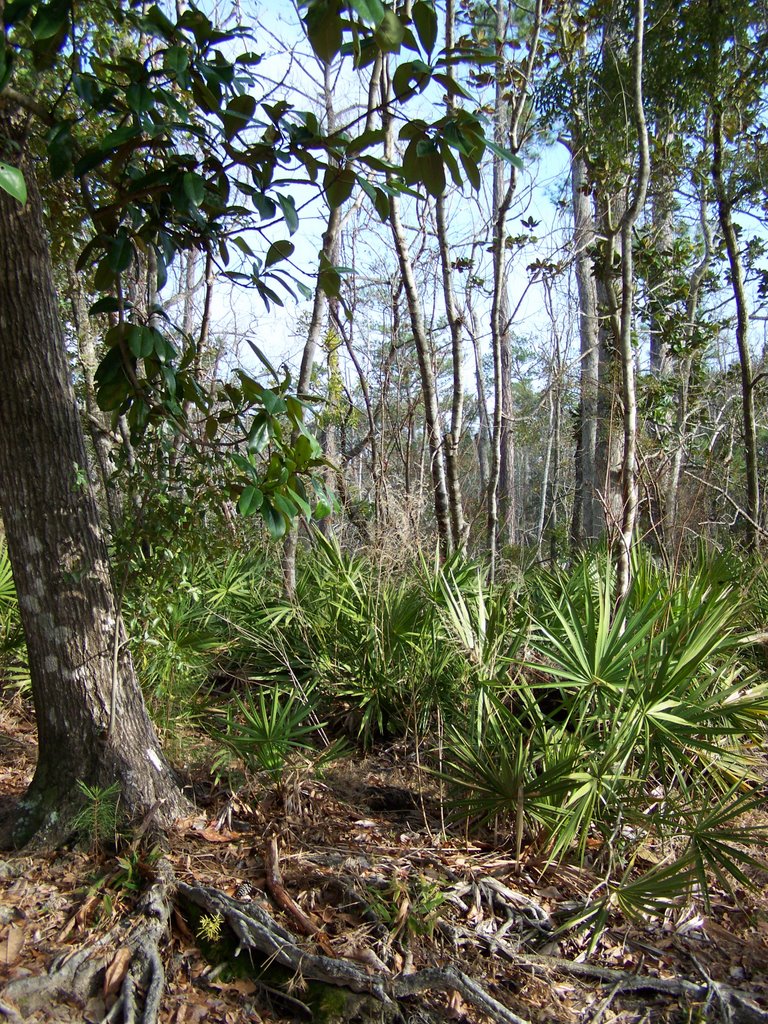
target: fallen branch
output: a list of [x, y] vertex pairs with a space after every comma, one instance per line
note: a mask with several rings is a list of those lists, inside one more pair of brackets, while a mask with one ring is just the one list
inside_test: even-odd
[[323, 931], [301, 908], [293, 899], [285, 888], [280, 869], [278, 843], [277, 837], [273, 836], [267, 844], [265, 856], [266, 880], [266, 888], [276, 905], [290, 916], [302, 934], [314, 937], [327, 956], [334, 956], [328, 937]]

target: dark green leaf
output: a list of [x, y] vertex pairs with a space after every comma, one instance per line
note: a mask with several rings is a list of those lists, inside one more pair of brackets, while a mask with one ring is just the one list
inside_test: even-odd
[[385, 17], [385, 9], [380, 0], [350, 0], [350, 5], [363, 23], [377, 27]]
[[71, 122], [65, 122], [55, 129], [49, 139], [47, 148], [50, 171], [53, 179], [57, 180], [64, 176], [71, 169], [73, 161], [74, 143], [71, 134]]
[[0, 162], [0, 188], [14, 198], [22, 205], [26, 204], [27, 196], [27, 190], [25, 180], [22, 172], [17, 168], [11, 166], [4, 162]]
[[126, 101], [131, 109], [137, 113], [145, 113], [153, 109], [155, 105], [155, 94], [143, 83], [138, 84], [134, 83], [127, 88], [125, 92]]
[[189, 200], [193, 207], [197, 208], [203, 203], [206, 190], [205, 185], [205, 181], [200, 175], [193, 172], [186, 172], [183, 177], [183, 187], [184, 193]]
[[286, 413], [286, 405], [285, 400], [273, 391], [267, 388], [263, 388], [260, 396], [262, 404], [269, 415], [273, 417]]
[[186, 47], [176, 45], [168, 48], [163, 55], [163, 66], [166, 71], [178, 77], [184, 75], [189, 66], [189, 52]]
[[299, 220], [294, 200], [292, 196], [281, 193], [277, 195], [277, 199], [282, 211], [290, 234], [294, 234], [298, 228], [299, 224]]
[[291, 501], [296, 505], [299, 511], [305, 515], [308, 520], [312, 518], [312, 511], [310, 506], [306, 499], [297, 493], [297, 491], [289, 487], [287, 491]]
[[391, 9], [387, 9], [381, 22], [378, 26], [374, 34], [375, 43], [383, 53], [398, 52], [403, 41], [405, 33], [405, 28], [395, 12]]
[[339, 207], [351, 196], [356, 180], [356, 175], [350, 168], [328, 167], [324, 176], [324, 189], [331, 209]]
[[444, 164], [438, 149], [432, 144], [429, 149], [419, 155], [418, 164], [420, 178], [429, 193], [434, 197], [442, 196], [446, 185]]
[[4, 12], [4, 21], [6, 26], [9, 27], [24, 18], [33, 5], [33, 0], [12, 0], [12, 2], [6, 4]]
[[68, 0], [54, 0], [50, 3], [40, 5], [32, 21], [31, 28], [32, 34], [36, 41], [41, 41], [51, 39], [61, 33], [68, 26], [69, 8]]
[[138, 325], [133, 325], [127, 335], [127, 340], [128, 346], [132, 354], [136, 358], [145, 358], [153, 354], [155, 350], [155, 338], [152, 330]]
[[339, 0], [313, 0], [304, 18], [308, 38], [313, 49], [317, 56], [326, 63], [330, 63], [341, 50], [343, 39], [343, 27]]
[[170, 41], [174, 40], [177, 35], [176, 27], [168, 18], [157, 5], [153, 5], [147, 12], [143, 20], [145, 26], [145, 30], [158, 34]]
[[318, 278], [318, 285], [328, 298], [336, 298], [340, 297], [340, 283], [341, 279], [338, 269], [332, 265], [326, 254], [321, 251], [320, 256], [320, 262]]
[[92, 305], [89, 310], [89, 315], [94, 316], [100, 314], [107, 313], [118, 312], [120, 308], [120, 304], [117, 298], [113, 296], [106, 296]]
[[420, 42], [424, 51], [429, 55], [434, 48], [437, 39], [438, 27], [437, 15], [431, 3], [427, 3], [422, 0], [417, 0], [412, 9], [412, 16]]
[[478, 165], [474, 159], [466, 156], [460, 152], [460, 160], [468, 179], [475, 190], [479, 190], [481, 183], [480, 171]]
[[280, 493], [273, 494], [273, 501], [275, 505], [284, 516], [290, 521], [294, 519], [298, 511], [298, 506], [289, 498], [285, 495]]
[[376, 210], [382, 222], [384, 223], [388, 220], [390, 212], [390, 201], [388, 196], [382, 189], [376, 188], [375, 205]]
[[293, 244], [287, 240], [278, 240], [271, 245], [265, 257], [265, 269], [281, 261], [288, 259], [293, 253], [295, 248]]
[[260, 192], [256, 192], [252, 197], [254, 205], [262, 220], [268, 220], [275, 217], [277, 210], [276, 206], [273, 200]]
[[265, 498], [260, 510], [271, 537], [275, 541], [279, 540], [285, 535], [287, 528], [287, 523], [282, 514], [275, 509], [268, 499]]
[[243, 516], [250, 516], [256, 513], [261, 508], [264, 498], [262, 491], [257, 487], [253, 485], [248, 485], [244, 489], [238, 502], [238, 511]]
[[420, 59], [400, 64], [393, 75], [393, 87], [396, 98], [401, 102], [423, 90], [431, 79], [432, 69]]
[[123, 272], [130, 266], [133, 256], [133, 245], [131, 239], [125, 234], [121, 233], [112, 239], [109, 244], [106, 260], [108, 266], [112, 271], [115, 276]]
[[256, 102], [253, 96], [244, 94], [234, 98], [228, 105], [221, 115], [225, 134], [228, 140], [232, 138], [249, 124], [256, 110]]
[[523, 161], [515, 154], [508, 149], [496, 143], [489, 139], [485, 139], [485, 144], [494, 154], [512, 164], [519, 169], [523, 169], [524, 165]]
[[259, 413], [254, 418], [247, 437], [247, 442], [248, 450], [254, 454], [259, 454], [266, 446], [269, 440], [269, 427], [268, 418], [264, 413]]
[[440, 73], [435, 73], [432, 78], [441, 84], [447, 93], [451, 96], [458, 96], [472, 101], [472, 96], [454, 79], [448, 75]]

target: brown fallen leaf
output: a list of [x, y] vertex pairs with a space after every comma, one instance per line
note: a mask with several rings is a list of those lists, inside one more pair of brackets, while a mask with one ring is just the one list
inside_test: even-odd
[[106, 970], [103, 989], [103, 997], [106, 1002], [116, 995], [122, 985], [132, 959], [132, 951], [124, 945], [117, 950]]
[[76, 926], [81, 931], [86, 928], [91, 913], [101, 901], [101, 897], [94, 893], [89, 896], [77, 911], [68, 921], [58, 936], [58, 941], [64, 941]]
[[18, 959], [25, 942], [25, 928], [16, 924], [10, 924], [0, 939], [0, 963], [7, 967], [15, 963]]
[[195, 830], [193, 834], [202, 838], [211, 843], [227, 843], [239, 838], [241, 836], [237, 833], [225, 831], [220, 831], [213, 827], [208, 827], [201, 830]]

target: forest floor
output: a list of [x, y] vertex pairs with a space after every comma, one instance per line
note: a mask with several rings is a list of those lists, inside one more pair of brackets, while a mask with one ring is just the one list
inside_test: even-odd
[[[353, 964], [366, 974], [396, 977], [436, 969], [434, 987], [397, 1000], [403, 1020], [416, 1022], [518, 1020], [539, 1024], [588, 1024], [715, 1021], [768, 1021], [768, 870], [753, 891], [715, 891], [711, 908], [679, 906], [663, 920], [633, 923], [614, 916], [592, 951], [587, 936], [553, 935], [555, 923], [600, 884], [588, 868], [543, 867], [525, 858], [519, 871], [512, 850], [500, 840], [475, 841], [444, 827], [433, 788], [405, 746], [390, 745], [369, 756], [358, 755], [334, 764], [321, 781], [295, 776], [277, 793], [234, 795], [214, 785], [200, 768], [192, 780], [198, 809], [171, 834], [169, 857], [178, 886], [212, 887], [267, 912], [307, 950]], [[119, 850], [72, 848], [44, 854], [0, 853], [0, 1021], [101, 1022], [107, 1020], [128, 961], [115, 924], [130, 920], [154, 874], [152, 855], [127, 846]], [[213, 964], [217, 942], [215, 914], [196, 921], [177, 899], [161, 949], [167, 981], [159, 1017], [163, 1024], [224, 1024], [311, 1019], [300, 977], [281, 987], [251, 968], [239, 971]], [[52, 963], [82, 948], [98, 949], [103, 963], [98, 990], [88, 1001], [27, 1006], [24, 1016], [3, 992], [6, 983], [45, 974]], [[7, 814], [32, 777], [36, 734], [31, 720], [6, 709], [0, 713], [0, 810]], [[472, 987], [459, 992], [444, 983], [458, 970], [482, 987], [492, 1002], [473, 999]]]

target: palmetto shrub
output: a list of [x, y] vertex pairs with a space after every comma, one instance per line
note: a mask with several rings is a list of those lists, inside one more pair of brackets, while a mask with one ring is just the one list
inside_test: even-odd
[[[530, 630], [513, 679], [498, 677], [476, 695], [473, 728], [449, 732], [442, 773], [453, 788], [455, 807], [470, 817], [497, 823], [518, 837], [536, 837], [541, 853], [552, 860], [597, 850], [608, 880], [620, 877], [640, 849], [652, 845], [663, 862], [651, 880], [649, 899], [674, 883], [679, 892], [694, 881], [705, 887], [707, 869], [737, 877], [749, 858], [742, 845], [755, 835], [730, 823], [754, 802], [760, 764], [746, 752], [745, 742], [761, 742], [768, 705], [767, 688], [738, 661], [740, 639], [736, 630], [742, 598], [719, 564], [697, 566], [673, 581], [645, 570], [630, 593], [615, 606], [610, 563], [590, 556], [570, 572], [539, 576], [530, 586]], [[608, 886], [602, 898], [645, 905], [642, 887], [629, 875], [619, 886]]]
[[5, 540], [0, 537], [0, 686], [7, 691], [30, 695], [31, 688], [24, 635], [20, 620], [18, 602]]

